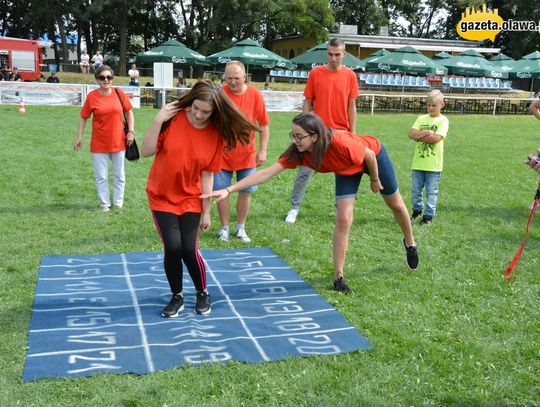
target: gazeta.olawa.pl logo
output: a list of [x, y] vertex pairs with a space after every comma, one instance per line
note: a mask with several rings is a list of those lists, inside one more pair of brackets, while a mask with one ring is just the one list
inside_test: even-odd
[[498, 9], [488, 10], [485, 3], [479, 11], [472, 7], [467, 7], [463, 13], [461, 19], [456, 26], [457, 33], [463, 38], [467, 40], [479, 41], [489, 39], [494, 42], [497, 35], [502, 31], [533, 31], [540, 32], [540, 22], [530, 21], [504, 20], [498, 14]]

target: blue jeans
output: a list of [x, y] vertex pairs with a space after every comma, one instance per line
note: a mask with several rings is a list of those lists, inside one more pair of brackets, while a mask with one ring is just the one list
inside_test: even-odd
[[[226, 170], [220, 170], [222, 171], [214, 175], [214, 184], [213, 189], [214, 191], [227, 188], [227, 187], [231, 186], [232, 182], [233, 172]], [[256, 172], [256, 168], [246, 168], [248, 169], [237, 170], [236, 173], [237, 182]], [[253, 192], [257, 190], [257, 185], [253, 185], [241, 191], [249, 193]]]
[[[412, 170], [412, 201], [413, 211], [423, 212], [425, 217], [432, 218], [435, 216], [438, 197], [439, 185], [439, 180], [442, 172], [433, 172], [417, 170]], [[425, 186], [427, 198], [425, 211], [424, 211], [423, 196], [422, 192]]]

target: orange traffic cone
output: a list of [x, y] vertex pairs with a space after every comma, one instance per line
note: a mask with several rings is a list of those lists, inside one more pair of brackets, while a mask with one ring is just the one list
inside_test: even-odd
[[24, 101], [21, 99], [19, 103], [19, 113], [24, 114], [26, 113]]

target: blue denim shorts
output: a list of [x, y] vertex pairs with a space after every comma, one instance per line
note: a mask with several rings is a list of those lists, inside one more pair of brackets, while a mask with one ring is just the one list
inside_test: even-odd
[[[379, 192], [385, 196], [390, 196], [394, 194], [398, 191], [398, 184], [392, 162], [383, 145], [381, 145], [381, 150], [376, 156], [379, 174], [379, 178], [383, 186], [383, 190]], [[365, 170], [351, 175], [343, 175], [335, 174], [335, 189], [336, 199], [356, 197], [362, 176], [364, 172], [369, 175], [368, 167], [366, 166]]]
[[[232, 171], [222, 170], [222, 171], [214, 175], [214, 185], [213, 189], [214, 191], [226, 188], [231, 186], [233, 173]], [[256, 172], [256, 168], [249, 168], [236, 171], [236, 176], [237, 182]], [[240, 191], [250, 193], [257, 190], [257, 184]]]

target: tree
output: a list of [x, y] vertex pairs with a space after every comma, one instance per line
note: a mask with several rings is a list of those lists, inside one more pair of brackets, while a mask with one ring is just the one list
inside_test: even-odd
[[349, 25], [357, 25], [357, 34], [364, 35], [374, 35], [378, 34], [381, 26], [387, 26], [389, 21], [389, 17], [378, 1], [374, 0], [329, 0], [333, 9], [336, 22]]
[[[394, 35], [421, 38], [441, 38], [445, 35], [441, 24], [443, 21], [441, 12], [444, 12], [447, 0], [418, 0], [414, 1], [398, 0], [389, 0], [385, 2], [387, 15], [391, 21], [391, 31]], [[405, 23], [400, 23], [400, 21], [405, 21]]]
[[188, 2], [180, 2], [182, 27], [182, 33], [186, 39], [186, 45], [196, 49], [205, 54], [210, 54], [229, 47], [233, 42], [248, 38], [260, 41], [264, 46], [269, 47], [272, 39], [278, 36], [284, 36], [298, 33], [318, 40], [327, 38], [328, 30], [334, 26], [334, 20], [328, 2], [324, 0], [213, 0], [206, 1], [195, 0]]

